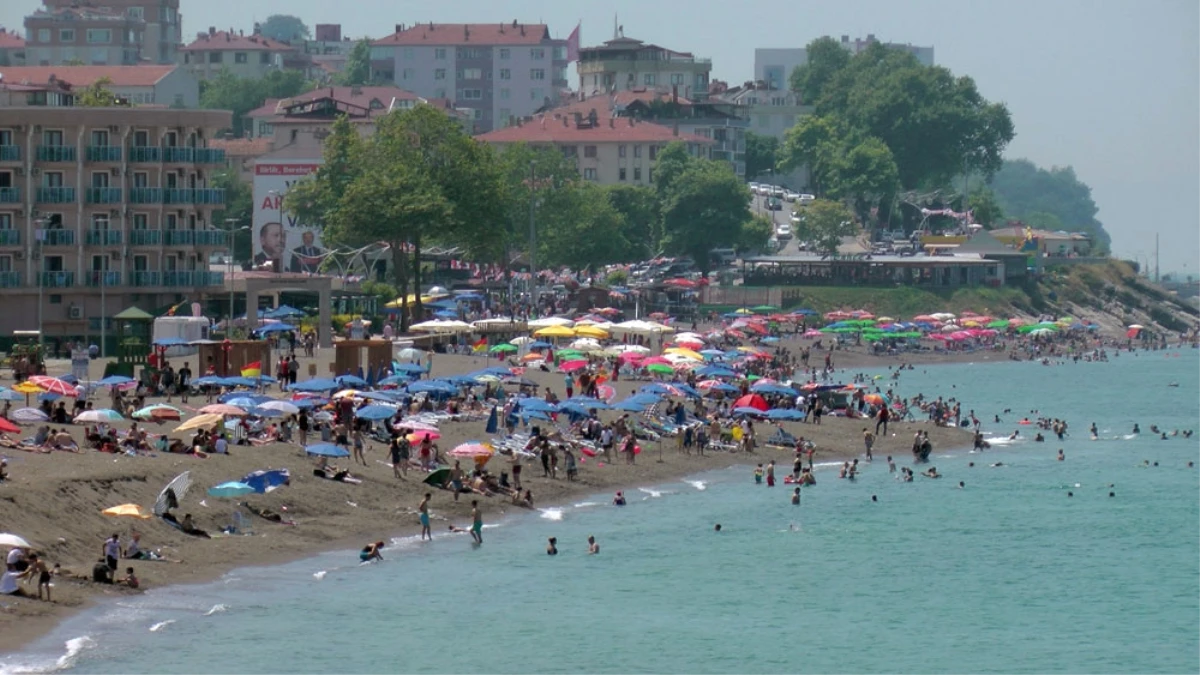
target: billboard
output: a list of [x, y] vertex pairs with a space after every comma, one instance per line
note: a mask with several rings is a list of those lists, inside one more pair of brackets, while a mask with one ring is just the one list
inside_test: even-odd
[[310, 160], [300, 161], [270, 160], [256, 163], [253, 186], [254, 209], [252, 235], [255, 267], [262, 267], [273, 262], [279, 271], [315, 273], [327, 251], [322, 245], [319, 230], [300, 221], [283, 210], [283, 197], [293, 184], [316, 171], [320, 164]]

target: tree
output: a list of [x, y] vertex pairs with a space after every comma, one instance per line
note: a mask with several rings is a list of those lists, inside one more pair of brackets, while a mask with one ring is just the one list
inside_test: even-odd
[[898, 170], [891, 151], [881, 140], [872, 137], [866, 139], [850, 148], [833, 163], [829, 195], [851, 201], [861, 221], [866, 222], [872, 205], [878, 206], [881, 202], [890, 203], [899, 186]]
[[539, 234], [539, 262], [547, 267], [567, 266], [577, 270], [597, 267], [627, 259], [630, 246], [624, 235], [625, 222], [620, 213], [613, 206], [605, 189], [590, 182], [579, 182], [568, 189], [550, 192], [546, 197], [547, 207], [540, 211], [545, 214], [537, 219]]
[[273, 70], [261, 78], [240, 78], [224, 67], [215, 77], [202, 83], [200, 97], [200, 108], [227, 110], [233, 111], [233, 133], [240, 136], [243, 132], [244, 117], [250, 111], [263, 105], [267, 99], [280, 99], [292, 97], [312, 88], [311, 84], [300, 70]]
[[853, 216], [843, 204], [825, 199], [819, 199], [806, 206], [805, 217], [802, 223], [800, 237], [808, 241], [813, 248], [824, 256], [836, 255], [844, 238], [855, 236], [859, 231], [853, 220]]
[[127, 99], [122, 99], [107, 88], [113, 81], [106, 76], [98, 79], [80, 93], [76, 98], [75, 104], [79, 107], [107, 107], [126, 106], [130, 105]]
[[212, 175], [211, 182], [212, 187], [224, 190], [225, 200], [221, 209], [214, 211], [212, 220], [217, 226], [232, 231], [231, 254], [235, 261], [250, 260], [253, 256], [251, 231], [242, 227], [250, 228], [252, 222], [253, 198], [251, 185], [240, 177], [236, 170], [227, 168], [215, 171]]
[[607, 186], [606, 190], [609, 201], [623, 219], [623, 236], [629, 247], [625, 260], [642, 260], [656, 256], [661, 240], [661, 220], [660, 205], [654, 190], [645, 186], [616, 184]]
[[258, 32], [264, 36], [279, 41], [287, 42], [300, 41], [310, 38], [311, 33], [307, 25], [297, 16], [276, 14], [270, 16], [258, 26]]
[[852, 54], [831, 37], [823, 37], [810, 42], [806, 49], [806, 63], [794, 69], [789, 78], [792, 90], [800, 93], [803, 101], [810, 102], [817, 100], [825, 88], [834, 77], [848, 65]]
[[664, 199], [669, 187], [695, 160], [689, 153], [685, 144], [677, 141], [669, 144], [659, 152], [655, 163], [654, 182], [660, 200]]
[[779, 164], [782, 169], [789, 170], [808, 166], [811, 184], [818, 197], [823, 195], [833, 177], [839, 152], [845, 141], [831, 119], [810, 115], [803, 118], [794, 126], [786, 132], [784, 142], [779, 151]]
[[1006, 216], [1027, 222], [1030, 214], [1041, 212], [1055, 215], [1066, 229], [1088, 233], [1101, 250], [1107, 249], [1111, 239], [1101, 222], [1096, 219], [1098, 209], [1091, 196], [1091, 187], [1079, 181], [1072, 167], [1053, 167], [1048, 170], [1040, 168], [1028, 159], [1006, 160], [1001, 169], [993, 178], [990, 185], [998, 203]]
[[744, 224], [735, 247], [741, 251], [760, 251], [764, 249], [774, 232], [774, 224], [771, 219], [762, 215], [755, 215]]
[[986, 229], [993, 229], [996, 225], [1004, 223], [1004, 213], [993, 191], [987, 188], [977, 188], [971, 194], [968, 201], [970, 209], [973, 214], [973, 222], [983, 225]]
[[335, 81], [339, 84], [344, 86], [363, 85], [372, 82], [370, 58], [370, 41], [366, 39], [357, 41], [348, 56], [343, 70], [335, 76]]
[[1045, 212], [1033, 212], [1025, 215], [1021, 218], [1022, 222], [1032, 228], [1046, 231], [1055, 232], [1066, 229], [1061, 219], [1056, 214]]
[[[711, 268], [710, 251], [714, 248], [733, 246], [741, 240], [744, 224], [752, 218], [749, 210], [750, 194], [746, 186], [730, 169], [728, 164], [699, 159], [690, 159], [668, 184], [664, 186], [665, 193], [661, 193], [662, 208], [663, 244], [668, 253], [690, 256], [705, 276]], [[659, 155], [661, 163], [665, 151]]]
[[763, 136], [747, 131], [745, 135], [745, 175], [750, 178], [754, 178], [766, 173], [775, 169], [778, 161], [777, 155], [780, 144], [778, 139], [768, 136]]

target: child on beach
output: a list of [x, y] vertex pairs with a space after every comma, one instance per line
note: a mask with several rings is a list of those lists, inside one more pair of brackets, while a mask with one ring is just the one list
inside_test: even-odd
[[756, 466], [754, 473], [754, 479], [756, 484], [762, 484], [764, 475], [764, 469], [761, 463]]

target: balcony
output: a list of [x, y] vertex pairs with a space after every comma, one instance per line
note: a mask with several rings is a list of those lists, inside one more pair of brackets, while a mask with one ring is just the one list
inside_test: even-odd
[[171, 287], [186, 287], [219, 286], [224, 285], [224, 272], [194, 271], [168, 271], [162, 273], [164, 286]]
[[161, 244], [162, 240], [162, 230], [139, 230], [135, 229], [130, 232], [130, 245], [135, 246], [157, 246]]
[[224, 164], [226, 161], [225, 149], [201, 148], [196, 148], [195, 162], [198, 164]]
[[226, 245], [226, 232], [221, 230], [165, 230], [165, 245], [170, 246], [193, 246], [222, 247]]
[[90, 230], [86, 232], [85, 241], [88, 246], [111, 246], [120, 245], [122, 240], [122, 232], [115, 230], [107, 230], [98, 229], [94, 230]]
[[19, 161], [21, 160], [21, 146], [15, 145], [0, 145], [0, 161], [6, 162]]
[[113, 287], [121, 285], [122, 275], [120, 271], [113, 271], [89, 270], [85, 275], [87, 286], [92, 287]]
[[58, 186], [54, 187], [38, 187], [36, 191], [36, 202], [41, 203], [57, 204], [72, 203], [75, 201], [75, 188], [71, 187]]
[[157, 163], [162, 161], [162, 149], [154, 146], [135, 146], [130, 148], [129, 153], [129, 161], [136, 163]]
[[225, 189], [207, 188], [205, 189], [195, 189], [194, 203], [202, 205], [221, 205], [225, 203]]
[[166, 188], [163, 192], [163, 204], [193, 204], [195, 197], [195, 189], [175, 188]]
[[88, 146], [86, 149], [86, 160], [89, 162], [120, 162], [122, 157], [122, 148], [119, 146]]
[[75, 230], [51, 229], [45, 230], [40, 230], [41, 241], [44, 246], [71, 246], [75, 244]]
[[16, 187], [0, 187], [0, 203], [21, 203], [20, 192], [20, 188]]
[[123, 201], [121, 188], [103, 187], [92, 187], [86, 189], [86, 201], [90, 204], [118, 204]]
[[37, 147], [37, 160], [41, 162], [74, 162], [76, 159], [76, 148], [73, 146], [51, 145], [43, 145]]
[[167, 147], [162, 149], [163, 161], [169, 163], [194, 163], [196, 154], [195, 148], [183, 147]]
[[0, 230], [0, 246], [19, 246], [21, 242], [21, 233], [19, 230], [11, 229]]
[[51, 271], [47, 272], [42, 272], [41, 281], [42, 286], [48, 288], [66, 288], [73, 287], [75, 283], [75, 273], [66, 271]]
[[0, 288], [16, 288], [21, 286], [20, 274], [15, 271], [8, 271], [6, 272], [0, 272]]
[[156, 271], [133, 271], [130, 275], [130, 285], [136, 287], [149, 287], [161, 285], [161, 273]]
[[139, 187], [130, 188], [130, 203], [139, 204], [158, 204], [163, 202], [163, 191], [161, 188]]

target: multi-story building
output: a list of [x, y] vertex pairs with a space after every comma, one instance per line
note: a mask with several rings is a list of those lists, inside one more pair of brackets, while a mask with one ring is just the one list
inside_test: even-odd
[[397, 25], [393, 35], [374, 41], [371, 52], [373, 76], [430, 99], [450, 99], [459, 108], [471, 111], [477, 129], [485, 132], [502, 126], [500, 121], [529, 115], [549, 102], [557, 100], [560, 91], [568, 88], [568, 40], [552, 38], [549, 28], [543, 24], [524, 24], [514, 21], [510, 24], [419, 24], [408, 27]]
[[[176, 62], [177, 51], [182, 41], [182, 24], [178, 0], [105, 0], [101, 3], [83, 2], [79, 0], [43, 0], [44, 8], [26, 18], [27, 62], [33, 65], [57, 65], [80, 61], [88, 63], [129, 64], [144, 63], [171, 64]], [[106, 42], [104, 30], [113, 31]], [[106, 60], [98, 59], [102, 52]]]
[[[803, 47], [798, 48], [760, 48], [755, 50], [755, 79], [766, 83], [771, 89], [782, 90], [790, 89], [790, 77], [795, 68], [807, 64], [807, 50]], [[915, 56], [920, 63], [929, 66], [934, 65], [934, 48], [895, 43], [882, 43], [889, 48], [905, 51]], [[852, 41], [848, 35], [842, 35], [839, 44], [854, 55], [864, 50], [871, 44], [878, 42], [874, 34], [869, 34], [866, 39], [857, 38]]]
[[19, 34], [0, 26], [0, 66], [18, 66], [25, 65], [25, 39]]
[[226, 233], [213, 227], [212, 213], [224, 203], [224, 191], [210, 187], [209, 172], [225, 162], [221, 152], [207, 147], [210, 137], [231, 122], [229, 112], [154, 108], [90, 108], [42, 106], [31, 85], [0, 85], [29, 91], [30, 106], [5, 108], [0, 115], [0, 279], [5, 311], [0, 313], [0, 333], [41, 328], [47, 337], [80, 337], [111, 329], [109, 317], [132, 304], [151, 311], [188, 299], [198, 300], [223, 288], [222, 274], [208, 271], [209, 255], [227, 248]]
[[478, 136], [479, 140], [501, 147], [515, 143], [524, 143], [531, 146], [554, 147], [576, 162], [581, 178], [607, 185], [617, 184], [648, 185], [653, 182], [654, 165], [659, 151], [672, 142], [679, 141], [686, 143], [689, 153], [701, 157], [707, 156], [711, 140], [698, 136], [680, 133], [678, 129], [633, 118], [601, 117], [598, 112], [592, 111], [587, 114], [577, 112], [569, 114], [545, 113], [533, 118], [521, 118], [516, 124]]
[[[812, 107], [801, 104], [799, 94], [788, 90], [773, 89], [765, 82], [746, 82], [742, 86], [729, 88], [723, 82], [713, 81], [713, 97], [739, 105], [745, 111], [749, 122], [747, 130], [755, 134], [774, 138], [782, 142], [786, 133], [803, 117], [812, 113]], [[774, 177], [764, 178], [795, 189], [808, 188], [809, 178], [807, 167], [800, 167], [790, 172], [781, 174], [771, 170]], [[744, 176], [752, 181], [764, 176]]]
[[224, 69], [228, 69], [235, 76], [245, 78], [261, 78], [271, 71], [284, 67], [284, 61], [296, 53], [296, 49], [288, 44], [271, 39], [256, 33], [249, 36], [232, 30], [220, 31], [211, 26], [206, 33], [199, 33], [194, 41], [180, 49], [182, 65], [202, 81], [214, 77]]
[[178, 65], [143, 65], [139, 66], [30, 66], [6, 68], [2, 73], [4, 83], [41, 85], [57, 83], [77, 92], [90, 86], [101, 79], [107, 79], [106, 89], [136, 105], [149, 105], [172, 106], [178, 108], [193, 108], [199, 105], [199, 81]]
[[473, 133], [473, 116], [469, 111], [455, 109], [448, 99], [428, 99], [402, 89], [390, 86], [329, 86], [318, 88], [288, 99], [268, 99], [262, 106], [246, 113], [243, 128], [249, 138], [272, 138], [277, 147], [289, 143], [297, 128], [306, 127], [328, 129], [339, 115], [346, 115], [354, 124], [367, 123], [373, 124], [380, 116], [394, 111], [409, 109], [423, 103], [444, 110], [458, 121], [468, 133]]
[[671, 87], [685, 98], [696, 100], [707, 98], [712, 64], [710, 59], [697, 57], [687, 52], [679, 52], [624, 36], [622, 30], [602, 46], [581, 48], [577, 70], [579, 81], [579, 91], [591, 96], [641, 88]]
[[303, 45], [304, 55], [311, 61], [313, 77], [328, 77], [341, 72], [344, 68], [347, 60], [356, 43], [348, 37], [343, 37], [340, 24], [316, 24], [314, 28], [313, 39], [305, 41]]

